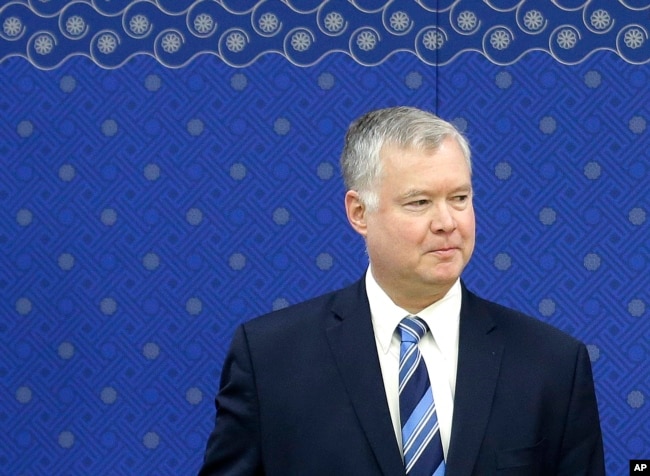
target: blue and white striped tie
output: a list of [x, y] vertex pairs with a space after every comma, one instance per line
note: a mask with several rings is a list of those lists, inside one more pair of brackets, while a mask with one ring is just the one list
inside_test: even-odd
[[434, 400], [426, 366], [418, 347], [419, 340], [429, 330], [426, 324], [421, 318], [409, 316], [401, 321], [398, 327], [401, 336], [399, 372], [399, 390], [400, 412], [404, 461], [407, 476], [442, 476], [445, 472], [444, 458]]

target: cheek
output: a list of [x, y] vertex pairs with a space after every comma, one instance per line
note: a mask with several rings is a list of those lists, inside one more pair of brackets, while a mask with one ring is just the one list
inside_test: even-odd
[[403, 231], [404, 235], [408, 237], [408, 241], [412, 243], [422, 243], [426, 241], [430, 237], [431, 233], [431, 227], [429, 221], [421, 221], [419, 222], [411, 223], [403, 227]]
[[462, 225], [461, 232], [466, 249], [466, 254], [471, 255], [473, 252], [475, 245], [475, 223], [473, 219], [467, 221]]
[[375, 228], [368, 235], [366, 239], [369, 251], [374, 250], [380, 253], [387, 259], [391, 259], [395, 257], [403, 255], [407, 250], [411, 249], [423, 240], [426, 235], [426, 231], [422, 232], [416, 227], [406, 222], [394, 222], [389, 226], [383, 226]]
[[473, 209], [469, 209], [464, 213], [457, 218], [457, 223], [459, 228], [463, 234], [467, 239], [473, 238], [475, 234], [475, 218], [474, 214]]
[[472, 234], [470, 238], [469, 236], [465, 241], [466, 241], [466, 245], [465, 250], [466, 259], [468, 262], [473, 253], [475, 248], [475, 238]]
[[470, 239], [474, 237], [475, 233], [475, 225], [473, 220], [471, 220], [467, 219], [459, 223], [459, 229], [466, 239]]
[[383, 213], [380, 220], [373, 217], [368, 222], [368, 229], [367, 238], [368, 246], [375, 245], [390, 250], [393, 255], [401, 250], [396, 249], [399, 245], [403, 249], [407, 246], [413, 247], [422, 244], [427, 241], [430, 231], [430, 220], [419, 217], [407, 216], [397, 213]]

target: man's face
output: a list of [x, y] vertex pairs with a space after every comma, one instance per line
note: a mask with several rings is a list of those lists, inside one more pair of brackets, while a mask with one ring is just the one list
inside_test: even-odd
[[469, 167], [457, 142], [447, 138], [435, 152], [383, 147], [381, 154], [383, 169], [378, 188], [379, 207], [375, 210], [367, 210], [352, 190], [346, 197], [346, 206], [351, 224], [365, 239], [374, 277], [391, 298], [404, 309], [418, 311], [441, 298], [456, 281], [472, 255], [475, 241], [475, 219], [472, 201], [471, 177]]

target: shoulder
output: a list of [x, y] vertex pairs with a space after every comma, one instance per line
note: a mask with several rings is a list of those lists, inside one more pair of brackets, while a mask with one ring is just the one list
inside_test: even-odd
[[353, 306], [357, 305], [365, 299], [365, 288], [363, 278], [353, 284], [343, 288], [323, 294], [289, 306], [254, 318], [246, 322], [242, 326], [247, 333], [266, 333], [278, 331], [285, 333], [291, 333], [291, 331], [299, 331], [304, 327], [312, 328]]
[[549, 346], [568, 348], [574, 348], [583, 345], [578, 339], [546, 322], [517, 310], [483, 298], [464, 288], [463, 293], [463, 313], [468, 316], [477, 316], [477, 320], [490, 323], [503, 335], [534, 346], [534, 347]]
[[341, 314], [352, 315], [351, 308], [354, 304], [359, 284], [358, 283], [349, 287], [318, 296], [302, 302], [259, 316], [244, 323], [235, 330], [231, 346], [231, 353], [246, 355], [256, 367], [263, 368], [274, 367], [274, 374], [282, 369], [294, 369], [306, 362], [318, 362], [329, 349], [328, 329], [335, 326]]

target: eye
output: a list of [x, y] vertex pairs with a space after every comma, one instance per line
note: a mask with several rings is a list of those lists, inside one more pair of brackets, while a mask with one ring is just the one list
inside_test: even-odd
[[455, 195], [451, 197], [451, 203], [456, 207], [464, 207], [469, 203], [470, 199], [470, 194], [458, 194], [460, 195]]
[[405, 204], [409, 207], [420, 208], [427, 206], [430, 202], [429, 200], [425, 199], [420, 199], [418, 200], [414, 200]]

